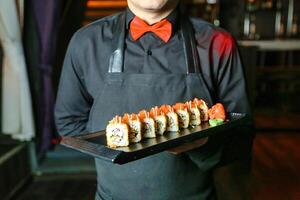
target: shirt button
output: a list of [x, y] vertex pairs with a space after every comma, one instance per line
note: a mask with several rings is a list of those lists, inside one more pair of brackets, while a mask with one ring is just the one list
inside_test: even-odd
[[147, 50], [147, 55], [151, 56], [152, 55], [152, 51], [151, 50]]

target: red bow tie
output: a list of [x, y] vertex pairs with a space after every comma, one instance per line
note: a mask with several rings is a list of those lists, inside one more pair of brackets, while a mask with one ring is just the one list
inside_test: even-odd
[[147, 32], [152, 32], [154, 33], [165, 42], [168, 42], [169, 38], [170, 39], [172, 32], [172, 24], [166, 19], [163, 20], [151, 26], [152, 25], [149, 25], [144, 21], [136, 16], [131, 22], [130, 25], [130, 32], [132, 37], [135, 41], [141, 37], [141, 36]]

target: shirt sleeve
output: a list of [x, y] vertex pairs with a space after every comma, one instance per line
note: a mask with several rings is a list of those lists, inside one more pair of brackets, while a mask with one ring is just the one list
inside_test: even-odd
[[64, 61], [61, 75], [59, 85], [56, 101], [55, 108], [55, 122], [57, 130], [59, 134], [64, 136], [69, 135], [74, 135], [81, 134], [86, 132], [86, 127], [92, 102], [92, 98], [87, 91], [84, 80], [83, 71], [77, 59], [79, 55], [79, 45], [76, 39], [76, 33], [71, 40], [68, 47], [66, 55]]
[[217, 166], [221, 166], [237, 161], [246, 163], [250, 165], [251, 157], [252, 146], [254, 135], [254, 129], [253, 120], [246, 88], [246, 82], [245, 77], [244, 70], [239, 53], [235, 40], [230, 36], [226, 36], [224, 40], [224, 45], [215, 49], [220, 52], [219, 63], [217, 74], [217, 101], [223, 103], [225, 107], [227, 112], [245, 113], [248, 117], [248, 120], [246, 124], [235, 129], [230, 130], [231, 134], [229, 134], [222, 139], [223, 148], [222, 148], [220, 160]]
[[[225, 107], [227, 112], [234, 112], [245, 113], [249, 115], [251, 114], [251, 110], [249, 106], [249, 103], [246, 88], [246, 84], [243, 66], [241, 62], [240, 56], [237, 48], [235, 40], [230, 36], [224, 36], [220, 39], [216, 39], [215, 43], [214, 52], [216, 58], [218, 59], [215, 71], [217, 81], [215, 90], [217, 95], [217, 101], [223, 103]], [[221, 43], [220, 40], [224, 40]]]
[[208, 143], [202, 147], [188, 152], [187, 153], [192, 160], [196, 163], [199, 168], [206, 170], [225, 165], [237, 161], [249, 163], [251, 159], [251, 153], [253, 138], [254, 138], [253, 123], [251, 112], [249, 105], [246, 89], [246, 83], [244, 73], [244, 71], [236, 44], [234, 39], [229, 34], [221, 32], [214, 36], [212, 43], [211, 58], [214, 65], [214, 81], [216, 98], [214, 102], [221, 102], [224, 106], [227, 112], [247, 113], [248, 117], [248, 123], [236, 129], [229, 130], [226, 134], [220, 136], [220, 134], [216, 137], [210, 137]]

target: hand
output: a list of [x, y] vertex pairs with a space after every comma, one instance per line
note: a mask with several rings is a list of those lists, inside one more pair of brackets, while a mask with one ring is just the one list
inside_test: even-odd
[[166, 150], [169, 152], [176, 155], [182, 153], [199, 147], [202, 146], [207, 143], [208, 139], [208, 137], [206, 137], [204, 138], [198, 139], [194, 141], [186, 143], [183, 143], [185, 144]]

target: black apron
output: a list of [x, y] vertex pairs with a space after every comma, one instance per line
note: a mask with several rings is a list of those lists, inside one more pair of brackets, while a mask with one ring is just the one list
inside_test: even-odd
[[[123, 13], [118, 21], [119, 30], [117, 30], [120, 34], [114, 38], [112, 43], [115, 50], [111, 57], [108, 72], [106, 75], [104, 87], [94, 102], [90, 114], [89, 128], [90, 126], [94, 132], [105, 128], [107, 122], [115, 115], [121, 115], [125, 113], [136, 113], [142, 109], [149, 109], [154, 106], [158, 106], [164, 104], [173, 104], [177, 102], [184, 102], [192, 99], [196, 97], [204, 99], [211, 106], [213, 102], [212, 97], [205, 85], [200, 71], [199, 62], [193, 30], [188, 18], [180, 17], [180, 23], [182, 35], [186, 61], [187, 70], [186, 74], [141, 74], [123, 73], [123, 64], [125, 33], [125, 16]], [[218, 161], [219, 153], [211, 157], [215, 158], [210, 162], [206, 160], [203, 164], [204, 168], [200, 170], [199, 163], [194, 162], [187, 154], [174, 155], [167, 152], [163, 152], [158, 154], [123, 165], [116, 165], [102, 160], [96, 159], [96, 164], [98, 175], [98, 185], [96, 199], [136, 200], [134, 199], [153, 200], [189, 200], [214, 199], [214, 193], [210, 171], [202, 170], [211, 168]]]

